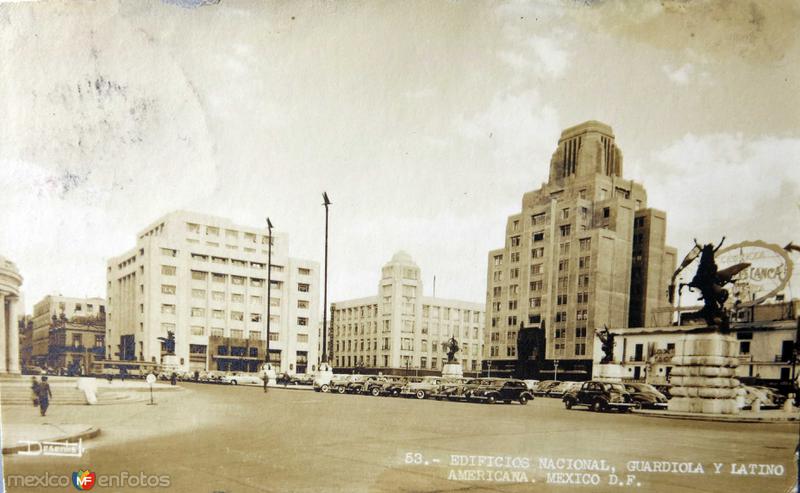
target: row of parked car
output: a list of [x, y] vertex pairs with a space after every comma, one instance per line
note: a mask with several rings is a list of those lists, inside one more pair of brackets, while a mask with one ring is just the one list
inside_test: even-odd
[[[659, 386], [638, 382], [630, 382], [614, 383], [599, 381], [577, 382], [561, 382], [546, 380], [537, 383], [533, 390], [534, 395], [561, 398], [567, 410], [577, 406], [586, 406], [595, 411], [620, 410], [628, 410], [633, 408], [656, 409], [666, 409], [671, 396], [668, 386]], [[761, 409], [780, 408], [784, 404], [786, 397], [770, 387], [741, 385], [739, 392], [739, 407], [743, 409], [752, 409], [757, 400]]]
[[483, 402], [490, 404], [502, 402], [506, 403], [517, 402], [524, 405], [535, 398], [527, 384], [523, 380], [492, 378], [464, 378], [380, 376], [370, 375], [334, 375], [329, 382], [314, 382], [314, 390], [321, 392], [345, 393], [377, 396], [408, 397], [419, 399], [430, 398], [440, 400]]
[[[533, 395], [549, 397], [561, 398], [568, 409], [587, 400], [590, 390], [596, 397], [584, 405], [588, 405], [597, 401], [595, 407], [601, 410], [616, 408], [617, 409], [638, 407], [651, 409], [666, 408], [669, 396], [655, 386], [645, 383], [620, 383], [614, 384], [598, 381], [580, 382], [545, 380], [537, 383]], [[612, 405], [612, 403], [628, 403], [631, 405]]]

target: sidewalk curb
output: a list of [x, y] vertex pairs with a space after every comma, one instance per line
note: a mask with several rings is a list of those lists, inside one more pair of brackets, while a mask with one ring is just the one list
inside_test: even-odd
[[[99, 435], [102, 429], [92, 426], [77, 433], [70, 434], [54, 437], [56, 438], [49, 438], [47, 441], [59, 442], [93, 438]], [[2, 452], [3, 455], [16, 453], [16, 452], [28, 449], [28, 445], [13, 445], [15, 446], [3, 447]]]
[[739, 423], [754, 423], [783, 424], [796, 422], [800, 421], [800, 416], [789, 414], [785, 416], [775, 418], [771, 417], [747, 417], [732, 415], [676, 414], [660, 411], [653, 411], [633, 410], [632, 413], [639, 416], [652, 417], [666, 419], [705, 421]]

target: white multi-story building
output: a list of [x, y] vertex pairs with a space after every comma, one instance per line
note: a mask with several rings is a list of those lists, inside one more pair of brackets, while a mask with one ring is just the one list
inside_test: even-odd
[[[178, 210], [165, 216], [138, 233], [135, 248], [107, 262], [107, 356], [112, 359], [162, 363], [166, 347], [159, 338], [174, 333], [176, 361], [185, 370], [257, 371], [266, 359], [267, 346], [270, 360], [279, 371], [303, 373], [315, 370], [318, 358], [317, 332], [319, 307], [319, 263], [288, 257], [288, 235], [273, 231], [272, 250], [271, 287], [268, 300], [267, 273], [269, 238], [264, 229], [235, 225], [228, 219]], [[267, 302], [270, 311], [269, 338], [267, 342]]]
[[332, 303], [331, 339], [334, 365], [340, 368], [363, 368], [440, 370], [447, 358], [443, 344], [454, 336], [461, 350], [455, 355], [466, 371], [480, 371], [483, 352], [484, 304], [423, 296], [423, 284], [419, 268], [407, 253], [398, 251], [383, 268], [377, 296]]

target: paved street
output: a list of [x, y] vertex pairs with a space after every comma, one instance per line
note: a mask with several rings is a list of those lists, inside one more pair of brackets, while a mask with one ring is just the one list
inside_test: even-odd
[[[582, 410], [566, 411], [557, 399], [538, 398], [528, 405], [488, 405], [342, 395], [275, 389], [265, 396], [260, 388], [187, 384], [185, 392], [157, 396], [155, 407], [139, 403], [104, 406], [54, 406], [46, 419], [54, 423], [89, 422], [103, 429], [101, 435], [87, 443], [83, 459], [71, 458], [5, 456], [5, 474], [68, 474], [86, 467], [99, 475], [116, 473], [170, 475], [171, 491], [232, 493], [256, 491], [527, 491], [546, 492], [591, 491], [738, 492], [785, 492], [791, 486], [795, 472], [792, 457], [798, 438], [798, 424], [744, 424], [670, 420], [631, 415], [595, 414]], [[557, 485], [551, 481], [592, 481], [595, 471], [555, 470], [550, 471], [577, 474], [547, 477], [539, 459], [603, 459], [621, 481], [626, 479], [628, 461], [673, 461], [701, 463], [705, 473], [635, 472], [630, 486], [611, 486], [612, 471], [596, 472], [600, 486]], [[785, 468], [782, 476], [731, 475], [731, 463], [778, 464]], [[38, 420], [32, 407], [4, 406], [3, 426]], [[458, 459], [474, 465], [451, 466], [451, 455], [476, 456], [502, 456], [487, 467], [485, 459], [465, 457]], [[715, 474], [713, 462], [724, 463], [720, 474]], [[39, 488], [13, 488], [9, 491], [43, 491]]]

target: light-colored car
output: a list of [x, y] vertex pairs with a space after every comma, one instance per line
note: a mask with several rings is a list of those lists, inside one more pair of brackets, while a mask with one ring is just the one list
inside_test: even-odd
[[545, 391], [544, 396], [549, 397], [562, 397], [568, 393], [573, 390], [577, 390], [581, 386], [582, 382], [563, 381], [558, 384], [549, 388]]
[[401, 395], [406, 396], [413, 396], [419, 399], [424, 399], [427, 397], [437, 393], [441, 384], [442, 380], [440, 377], [423, 377], [420, 381], [414, 382], [410, 382], [403, 387], [401, 391]]
[[523, 381], [526, 385], [529, 391], [532, 393], [534, 392], [539, 382], [539, 380], [530, 379], [524, 380]]
[[353, 379], [362, 377], [360, 375], [335, 375], [330, 382], [329, 387], [329, 392], [336, 392], [341, 394], [345, 393], [348, 385]]
[[221, 378], [221, 382], [233, 385], [254, 385], [263, 386], [264, 382], [260, 376], [252, 374], [242, 373], [226, 374]]

